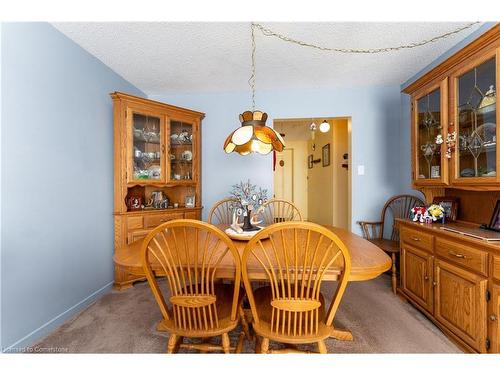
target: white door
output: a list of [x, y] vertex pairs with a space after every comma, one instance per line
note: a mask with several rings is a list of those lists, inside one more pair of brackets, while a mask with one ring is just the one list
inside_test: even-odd
[[276, 154], [276, 166], [274, 174], [274, 194], [275, 198], [287, 200], [292, 202], [294, 201], [293, 184], [293, 149], [286, 149], [282, 152]]

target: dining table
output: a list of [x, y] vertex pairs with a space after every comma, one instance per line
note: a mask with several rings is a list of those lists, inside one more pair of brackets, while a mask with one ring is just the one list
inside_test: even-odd
[[[328, 229], [335, 234], [344, 244], [348, 250], [351, 258], [351, 272], [349, 277], [349, 281], [364, 281], [374, 279], [391, 268], [392, 264], [391, 258], [382, 250], [378, 247], [365, 239], [345, 229], [324, 225]], [[130, 273], [137, 276], [145, 276], [142, 264], [142, 260], [140, 252], [143, 239], [139, 239], [127, 245], [116, 249], [113, 259], [116, 265], [123, 267]], [[267, 280], [267, 274], [256, 264], [248, 263], [249, 276], [252, 281], [263, 281]], [[234, 273], [234, 266], [232, 262], [225, 262], [218, 267], [217, 273], [217, 277], [222, 278], [230, 278]], [[333, 266], [324, 276], [324, 281], [336, 281], [343, 268]], [[241, 256], [248, 241], [232, 239], [235, 246]], [[217, 227], [224, 231], [229, 226], [222, 224], [218, 224]], [[161, 272], [161, 267], [156, 267], [153, 263], [152, 267], [157, 273]]]
[[[373, 279], [392, 268], [392, 263], [391, 258], [380, 248], [363, 238], [345, 229], [327, 225], [323, 225], [336, 235], [344, 244], [348, 250], [351, 260], [351, 272], [349, 276], [349, 281], [364, 281]], [[142, 263], [141, 250], [143, 239], [139, 239], [124, 246], [116, 249], [113, 259], [116, 265], [126, 269], [129, 274], [139, 277], [145, 277]], [[249, 278], [253, 281], [266, 281], [268, 277], [265, 272], [257, 263], [253, 264], [249, 262], [247, 266]], [[234, 262], [227, 262], [219, 265], [215, 276], [222, 279], [229, 279], [234, 277]], [[323, 280], [326, 281], [333, 281], [337, 280], [342, 271], [342, 265], [337, 266], [333, 265], [325, 274]], [[346, 330], [336, 329], [332, 337], [342, 340], [353, 340], [352, 335], [350, 331]], [[248, 241], [232, 239], [232, 241], [241, 256]], [[157, 276], [163, 276], [159, 263], [156, 267], [153, 263], [152, 268]], [[223, 231], [228, 228], [228, 224], [218, 224], [217, 227]]]

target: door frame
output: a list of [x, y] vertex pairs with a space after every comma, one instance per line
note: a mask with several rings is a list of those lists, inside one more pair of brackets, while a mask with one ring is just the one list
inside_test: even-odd
[[[285, 118], [277, 118], [273, 119], [273, 129], [277, 122], [283, 123], [290, 122], [300, 122], [298, 121], [310, 122], [312, 119], [317, 120], [347, 120], [347, 130], [348, 158], [347, 195], [348, 205], [347, 210], [347, 230], [352, 231], [352, 116], [328, 116], [324, 117], [318, 116], [309, 116], [311, 117]], [[273, 192], [274, 190], [274, 178], [273, 180]], [[285, 140], [285, 146], [286, 144], [286, 138]]]

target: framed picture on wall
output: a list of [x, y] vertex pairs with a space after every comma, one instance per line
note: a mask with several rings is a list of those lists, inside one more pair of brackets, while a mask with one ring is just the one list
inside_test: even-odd
[[329, 143], [322, 147], [322, 166], [325, 167], [330, 165], [330, 145]]
[[308, 169], [312, 169], [313, 167], [313, 156], [311, 153], [308, 157]]
[[437, 204], [441, 205], [444, 209], [445, 217], [446, 219], [451, 221], [455, 221], [457, 217], [458, 209], [459, 199], [455, 197], [434, 197], [433, 202], [433, 204]]

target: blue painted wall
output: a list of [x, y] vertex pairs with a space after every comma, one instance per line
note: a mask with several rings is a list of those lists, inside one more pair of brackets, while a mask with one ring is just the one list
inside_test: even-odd
[[45, 23], [3, 23], [2, 27], [1, 58], [2, 68], [1, 87], [2, 91], [1, 188], [1, 301], [2, 348], [25, 346], [48, 332], [80, 309], [109, 287], [113, 279], [113, 153], [112, 102], [108, 94], [116, 90], [144, 96], [144, 94], [50, 25]]
[[[411, 188], [411, 151], [410, 147], [411, 141], [411, 131], [410, 96], [401, 92], [401, 111], [400, 152], [400, 157], [402, 174], [400, 181], [400, 191], [408, 193], [421, 194]], [[451, 48], [445, 52], [436, 59], [406, 81], [400, 85], [402, 90], [416, 80], [437, 66], [449, 57], [470, 43], [492, 27], [497, 24], [494, 22], [487, 22], [475, 31]]]
[[[377, 219], [384, 201], [391, 195], [398, 193], [399, 186], [400, 166], [398, 158], [399, 150], [400, 94], [398, 85], [393, 87], [361, 87], [353, 88], [341, 87], [324, 90], [315, 90], [257, 91], [257, 107], [267, 112], [270, 118], [268, 125], [272, 125], [272, 118], [340, 117], [352, 116], [352, 149], [354, 170], [352, 184], [352, 230], [360, 233], [356, 221], [363, 219]], [[251, 104], [249, 92], [212, 92], [177, 95], [155, 95], [150, 98], [173, 104], [195, 109], [206, 113], [202, 128], [202, 171], [204, 218], [214, 202], [226, 196], [232, 184], [248, 178], [253, 182], [272, 191], [272, 157], [258, 155], [240, 156], [236, 154], [226, 155], [222, 149], [223, 142], [229, 133], [239, 126], [238, 115], [249, 108]], [[359, 163], [365, 165], [366, 174], [362, 177], [356, 174], [356, 167]]]
[[[1, 238], [2, 228], [2, 217], [1, 213], [2, 209], [2, 201], [1, 197], [2, 187], [2, 175], [0, 170], [0, 352], [2, 351], [1, 348], [3, 348], [2, 341], [2, 300], [1, 296], [2, 284], [2, 256], [1, 258], [2, 250], [2, 242]], [[2, 29], [3, 25], [0, 21], [0, 167], [2, 164], [1, 150], [2, 138], [2, 115], [1, 117], [2, 109], [2, 83], [1, 85], [2, 79]]]

